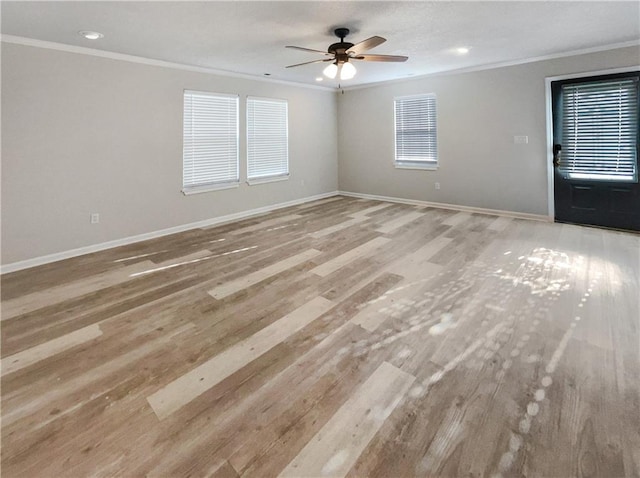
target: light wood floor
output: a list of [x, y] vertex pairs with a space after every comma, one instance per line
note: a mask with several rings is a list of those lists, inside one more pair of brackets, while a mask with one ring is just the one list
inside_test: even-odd
[[640, 235], [405, 205], [336, 197], [215, 228], [195, 230], [2, 276], [2, 477], [146, 476], [330, 476], [334, 477], [487, 476], [605, 477], [640, 476]]

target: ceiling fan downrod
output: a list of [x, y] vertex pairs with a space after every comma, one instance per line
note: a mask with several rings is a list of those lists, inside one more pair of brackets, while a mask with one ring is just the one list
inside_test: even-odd
[[334, 34], [339, 38], [340, 38], [341, 42], [344, 42], [344, 38], [349, 34], [350, 30], [347, 28], [337, 28], [334, 30]]

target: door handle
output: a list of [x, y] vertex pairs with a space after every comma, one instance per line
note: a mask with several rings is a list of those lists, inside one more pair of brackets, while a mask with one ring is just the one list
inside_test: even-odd
[[553, 163], [554, 167], [558, 167], [560, 165], [561, 157], [561, 152], [562, 148], [560, 144], [554, 144], [553, 147]]

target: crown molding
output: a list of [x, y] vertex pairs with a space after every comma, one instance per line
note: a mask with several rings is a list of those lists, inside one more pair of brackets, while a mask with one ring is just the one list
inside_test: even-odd
[[7, 43], [41, 48], [86, 55], [140, 64], [207, 74], [226, 77], [237, 78], [275, 84], [281, 84], [289, 86], [323, 91], [328, 92], [337, 92], [335, 88], [327, 86], [314, 85], [270, 78], [225, 70], [221, 70], [154, 59], [133, 55], [125, 54], [91, 48], [65, 44], [12, 35], [2, 34], [0, 37], [0, 41]]
[[605, 51], [634, 46], [640, 46], [640, 39], [595, 47], [515, 60], [487, 64], [414, 76], [392, 80], [388, 80], [338, 88], [331, 86], [323, 86], [276, 79], [225, 70], [216, 69], [172, 62], [90, 48], [6, 34], [0, 34], [0, 41], [8, 43], [100, 57], [135, 63], [207, 74], [226, 77], [238, 78], [261, 82], [291, 86], [335, 93], [409, 82], [422, 79], [448, 75], [468, 73], [519, 65], [536, 62]]
[[349, 91], [401, 83], [411, 82], [417, 80], [442, 76], [475, 72], [495, 69], [561, 58], [612, 50], [635, 46], [640, 46], [640, 39], [630, 41], [571, 51], [521, 59], [475, 66], [451, 70], [447, 70], [438, 72], [398, 79], [365, 84], [361, 85], [355, 85], [351, 87], [343, 87], [342, 90]]

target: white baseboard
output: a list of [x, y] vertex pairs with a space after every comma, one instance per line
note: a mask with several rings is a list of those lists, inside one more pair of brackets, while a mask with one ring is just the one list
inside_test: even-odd
[[78, 256], [147, 240], [181, 232], [188, 230], [227, 223], [247, 218], [283, 208], [340, 195], [365, 199], [424, 206], [468, 212], [473, 212], [524, 219], [553, 222], [553, 218], [547, 216], [509, 211], [497, 210], [408, 199], [343, 191], [333, 191], [299, 199], [200, 221], [101, 243], [3, 265], [0, 268], [0, 274], [5, 274]]
[[339, 195], [389, 202], [432, 207], [459, 211], [480, 213], [492, 215], [549, 222], [553, 222], [553, 218], [548, 216], [510, 211], [498, 210], [474, 207], [433, 202], [375, 195], [358, 193], [345, 191], [338, 191]]
[[151, 239], [181, 232], [188, 230], [231, 222], [262, 214], [279, 209], [339, 195], [339, 191], [333, 191], [328, 193], [324, 193], [299, 199], [258, 208], [187, 224], [150, 232], [97, 244], [87, 246], [3, 265], [0, 269], [0, 274], [5, 274], [78, 256]]

